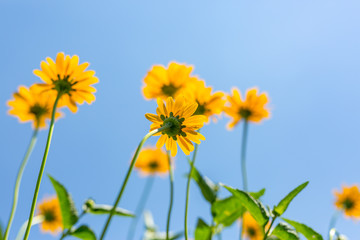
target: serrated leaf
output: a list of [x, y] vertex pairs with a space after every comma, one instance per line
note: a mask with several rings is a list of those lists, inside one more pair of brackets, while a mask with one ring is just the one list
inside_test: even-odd
[[48, 173], [48, 176], [57, 194], [57, 196], [59, 200], [62, 217], [63, 227], [65, 229], [69, 229], [77, 222], [78, 218], [78, 214], [74, 203], [70, 195], [64, 186], [61, 184], [50, 175]]
[[[208, 202], [212, 203], [216, 200], [217, 196], [218, 186], [215, 184], [208, 178], [204, 176], [197, 170], [195, 166], [193, 168], [192, 174], [192, 178], [197, 184], [200, 189], [203, 196]], [[189, 162], [189, 163], [191, 167], [191, 162]]]
[[276, 228], [272, 231], [271, 235], [272, 235], [276, 236], [282, 240], [300, 240], [299, 236], [298, 235], [295, 230], [290, 227], [291, 226], [285, 223], [281, 222], [275, 227]]
[[[112, 210], [113, 206], [102, 204], [95, 204], [94, 200], [90, 199], [88, 199], [83, 205], [83, 210], [88, 213], [100, 215], [103, 214], [110, 214], [111, 210]], [[131, 217], [135, 217], [135, 215], [131, 212], [127, 210], [117, 207], [115, 210], [114, 216], [115, 215], [120, 216]]]
[[302, 234], [307, 238], [305, 239], [312, 240], [323, 240], [323, 237], [318, 233], [311, 228], [305, 225], [306, 224], [299, 223], [295, 221], [283, 218], [281, 218], [289, 224], [293, 226], [296, 230], [298, 232]]
[[238, 189], [235, 189], [229, 186], [223, 185], [230, 192], [241, 201], [241, 203], [247, 210], [257, 222], [259, 225], [263, 226], [267, 223], [269, 219], [269, 215], [266, 210], [266, 209], [262, 204], [261, 202], [255, 199], [248, 193]]
[[82, 225], [70, 233], [70, 235], [83, 240], [96, 240], [96, 236], [92, 230], [87, 226], [86, 225]]
[[231, 226], [240, 216], [242, 216], [245, 211], [245, 209], [242, 205], [240, 200], [236, 197], [234, 196], [230, 196], [230, 197], [220, 200], [215, 201], [212, 205], [211, 207], [211, 211], [213, 216], [214, 221], [218, 224], [221, 224], [227, 227], [227, 226]]
[[307, 186], [309, 182], [308, 181], [300, 185], [293, 190], [284, 198], [280, 201], [278, 205], [274, 207], [274, 212], [279, 216], [280, 216], [285, 212], [289, 205], [292, 200]]
[[210, 226], [200, 218], [199, 217], [195, 231], [195, 240], [211, 240], [212, 232], [212, 230]]

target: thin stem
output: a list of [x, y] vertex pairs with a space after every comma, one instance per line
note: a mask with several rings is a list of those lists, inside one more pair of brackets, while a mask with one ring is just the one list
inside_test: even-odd
[[[71, 229], [69, 229], [66, 231], [67, 232], [63, 231], [61, 236], [59, 240], [61, 240], [65, 238], [70, 233]], [[77, 221], [78, 221], [87, 213], [84, 211], [83, 210], [79, 216]]]
[[[28, 223], [28, 221], [26, 221], [21, 227], [15, 239], [16, 240], [20, 240], [22, 239], [27, 227]], [[33, 226], [40, 223], [44, 221], [44, 219], [45, 219], [43, 215], [37, 215], [39, 216], [35, 216], [33, 219], [31, 226]]]
[[240, 232], [239, 239], [242, 240], [243, 226], [243, 218], [242, 218], [240, 223], [239, 232]]
[[115, 210], [119, 203], [128, 181], [138, 156], [143, 145], [146, 141], [150, 137], [158, 132], [162, 131], [171, 127], [171, 125], [166, 125], [162, 127], [154, 130], [145, 135], [144, 137], [139, 144], [134, 155], [129, 168], [126, 175], [119, 193], [116, 199], [112, 209], [109, 215], [107, 220], [100, 237], [99, 240], [103, 240], [112, 218], [115, 212]]
[[169, 171], [170, 189], [170, 202], [168, 212], [166, 228], [166, 240], [169, 240], [169, 236], [170, 222], [171, 215], [173, 203], [174, 191], [174, 180], [172, 164], [170, 154], [168, 150], [168, 155]]
[[340, 212], [339, 211], [335, 211], [331, 218], [329, 225], [328, 231], [329, 239], [331, 239], [330, 233], [331, 229], [335, 227], [338, 217]]
[[129, 228], [127, 239], [129, 240], [133, 239], [137, 224], [142, 214], [147, 201], [151, 191], [153, 184], [154, 180], [155, 180], [154, 176], [150, 176], [147, 180], [145, 186], [141, 195], [140, 200], [136, 208], [135, 212], [135, 216], [133, 219]]
[[188, 215], [189, 197], [190, 191], [191, 175], [192, 177], [195, 162], [198, 148], [198, 144], [195, 144], [195, 150], [194, 148], [193, 158], [190, 164], [191, 164], [189, 173], [187, 181], [186, 195], [185, 210], [184, 226], [184, 230], [185, 240], [188, 240], [188, 227], [187, 229], [188, 221]]
[[18, 197], [19, 193], [20, 185], [24, 170], [27, 164], [29, 158], [32, 152], [37, 140], [37, 136], [39, 128], [38, 126], [37, 126], [34, 131], [27, 149], [20, 166], [17, 176], [14, 189], [13, 202], [11, 211], [7, 226], [4, 237], [4, 240], [7, 240], [8, 238], [11, 227], [16, 210], [18, 201]]
[[266, 240], [267, 237], [271, 229], [271, 228], [273, 225], [275, 221], [278, 216], [276, 214], [273, 218], [271, 223], [269, 227], [264, 236], [264, 240]]
[[55, 117], [56, 110], [58, 102], [61, 96], [61, 92], [60, 94], [59, 92], [54, 103], [52, 111], [51, 123], [50, 124], [48, 135], [45, 149], [42, 162], [38, 176], [31, 207], [27, 228], [25, 233], [24, 240], [27, 240], [30, 232], [31, 225], [33, 218], [35, 210], [38, 195], [41, 182], [48, 154], [52, 137], [54, 127]]
[[247, 173], [246, 168], [246, 148], [247, 144], [248, 126], [248, 122], [246, 119], [244, 122], [242, 139], [241, 152], [241, 166], [243, 183], [243, 187], [244, 191], [248, 191]]

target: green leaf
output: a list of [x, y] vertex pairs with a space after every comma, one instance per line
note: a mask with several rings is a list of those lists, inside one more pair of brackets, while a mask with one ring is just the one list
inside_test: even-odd
[[280, 216], [285, 212], [288, 207], [290, 203], [297, 195], [299, 193], [307, 186], [309, 182], [308, 181], [300, 185], [293, 190], [284, 198], [280, 201], [278, 205], [274, 207], [274, 212], [279, 216]]
[[299, 223], [295, 221], [283, 218], [282, 219], [291, 225], [296, 229], [296, 231], [302, 234], [307, 238], [305, 239], [312, 240], [323, 240], [323, 237], [318, 233], [311, 228], [305, 225], [306, 224]]
[[96, 240], [96, 236], [92, 230], [87, 226], [86, 225], [82, 225], [70, 233], [70, 235], [76, 237], [80, 239], [87, 240]]
[[269, 215], [266, 210], [266, 209], [262, 204], [261, 202], [255, 199], [248, 193], [238, 189], [235, 189], [229, 186], [223, 185], [230, 192], [241, 201], [241, 203], [249, 212], [258, 223], [259, 225], [263, 226], [267, 223], [269, 219]]
[[3, 226], [1, 222], [0, 223], [0, 240], [3, 240], [4, 239], [4, 235]]
[[57, 194], [58, 199], [59, 199], [63, 225], [64, 229], [69, 229], [77, 222], [78, 218], [78, 214], [74, 203], [70, 195], [62, 184], [61, 184], [50, 175], [48, 173], [48, 176]]
[[195, 231], [195, 240], [211, 240], [212, 232], [212, 230], [210, 226], [200, 218], [199, 217]]
[[[201, 175], [199, 171], [197, 170], [195, 166], [193, 168], [192, 174], [192, 178], [197, 184], [201, 191], [203, 196], [208, 202], [212, 203], [216, 200], [219, 187], [215, 184], [208, 178]], [[191, 166], [191, 162], [189, 161], [190, 166]]]
[[275, 236], [276, 236], [282, 240], [300, 240], [300, 239], [298, 235], [295, 230], [291, 228], [288, 224], [282, 222], [278, 224], [272, 232], [271, 234]]
[[256, 192], [249, 192], [249, 193], [253, 198], [258, 199], [263, 196], [266, 190], [265, 188], [261, 189], [260, 191]]
[[[105, 214], [110, 214], [111, 211], [113, 207], [114, 206], [102, 204], [96, 204], [93, 199], [88, 199], [83, 205], [83, 210], [88, 213], [100, 215]], [[131, 212], [127, 210], [117, 207], [115, 210], [114, 216], [115, 215], [120, 216], [131, 217], [135, 217], [135, 215]]]
[[245, 209], [242, 205], [240, 200], [236, 197], [234, 196], [230, 196], [230, 197], [220, 200], [215, 201], [212, 205], [211, 207], [211, 211], [213, 216], [214, 221], [218, 224], [221, 224], [225, 226], [230, 226], [241, 216], [242, 216], [245, 211]]

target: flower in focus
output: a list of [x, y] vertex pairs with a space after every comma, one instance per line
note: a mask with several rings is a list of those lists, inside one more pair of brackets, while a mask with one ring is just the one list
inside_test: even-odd
[[193, 115], [199, 105], [196, 103], [186, 103], [184, 97], [179, 97], [174, 101], [172, 97], [168, 97], [166, 101], [166, 106], [160, 98], [157, 99], [158, 108], [156, 109], [157, 115], [148, 113], [144, 116], [153, 123], [150, 125], [150, 131], [166, 126], [170, 126], [170, 127], [156, 134], [161, 136], [156, 144], [157, 148], [161, 148], [165, 144], [167, 150], [171, 150], [171, 155], [174, 156], [177, 154], [177, 142], [185, 154], [188, 155], [194, 150], [193, 142], [200, 144], [200, 140], [205, 140], [205, 136], [195, 131], [201, 128], [206, 120], [206, 117], [202, 115]]
[[156, 148], [152, 148], [148, 147], [150, 148], [146, 148], [141, 151], [135, 164], [135, 168], [139, 170], [141, 174], [147, 176], [145, 175], [166, 174], [169, 170], [168, 157], [166, 153], [162, 149]]
[[263, 231], [261, 227], [251, 215], [249, 212], [245, 212], [243, 216], [243, 228], [242, 233], [246, 240], [263, 240], [264, 236], [264, 235]]
[[[52, 109], [54, 102], [54, 98], [50, 95], [45, 93], [43, 94], [40, 93], [41, 89], [36, 85], [34, 85], [27, 89], [25, 86], [20, 86], [17, 92], [13, 94], [13, 99], [9, 100], [6, 104], [12, 108], [7, 112], [11, 115], [18, 117], [20, 122], [24, 122], [33, 121], [33, 127], [35, 128], [39, 127], [42, 128], [46, 127], [46, 120], [51, 118], [52, 113]], [[56, 112], [55, 119], [60, 117], [62, 115], [60, 112]]]
[[176, 98], [189, 83], [197, 79], [198, 78], [190, 76], [193, 68], [191, 66], [187, 66], [183, 64], [179, 64], [174, 62], [169, 63], [167, 70], [163, 65], [156, 65], [149, 71], [144, 79], [144, 83], [143, 92], [144, 96], [147, 100], [160, 98], [165, 100], [169, 97]]
[[233, 96], [228, 96], [229, 106], [225, 107], [224, 112], [228, 115], [234, 119], [228, 124], [228, 128], [231, 129], [241, 120], [243, 119], [247, 121], [258, 122], [265, 118], [268, 118], [270, 114], [269, 113], [268, 109], [265, 108], [265, 106], [268, 102], [268, 98], [265, 92], [258, 95], [257, 92], [258, 92], [257, 88], [252, 88], [247, 91], [245, 99], [243, 100], [238, 89], [234, 88], [232, 91]]
[[343, 186], [342, 188], [342, 192], [336, 191], [335, 190], [334, 194], [336, 198], [335, 202], [335, 206], [340, 210], [344, 212], [345, 216], [350, 217], [359, 218], [360, 216], [360, 193], [359, 189], [357, 185], [354, 185], [349, 187]]
[[85, 69], [90, 65], [86, 62], [79, 65], [79, 57], [75, 55], [71, 57], [69, 55], [65, 55], [61, 52], [57, 54], [55, 63], [50, 57], [45, 58], [47, 62], [43, 61], [41, 63], [41, 70], [34, 70], [34, 74], [41, 78], [44, 83], [38, 85], [42, 88], [43, 92], [49, 92], [55, 96], [60, 95], [58, 107], [66, 106], [73, 112], [77, 112], [77, 107], [76, 103], [81, 104], [85, 101], [90, 105], [95, 99], [94, 93], [96, 89], [90, 85], [98, 83], [98, 78], [93, 75], [95, 75], [95, 71]]
[[38, 205], [39, 215], [42, 215], [44, 218], [43, 222], [42, 222], [40, 227], [42, 232], [49, 232], [53, 234], [57, 234], [59, 231], [63, 229], [62, 218], [60, 207], [59, 199], [55, 196], [44, 200]]
[[[226, 101], [223, 98], [225, 93], [221, 92], [216, 92], [212, 94], [212, 87], [205, 87], [205, 82], [201, 80], [193, 81], [184, 91], [185, 98], [191, 101], [197, 102], [198, 106], [194, 114], [195, 115], [203, 115], [207, 117], [209, 122], [210, 117], [214, 115], [220, 115], [223, 110], [224, 105]], [[213, 120], [216, 121], [216, 117], [213, 117]]]

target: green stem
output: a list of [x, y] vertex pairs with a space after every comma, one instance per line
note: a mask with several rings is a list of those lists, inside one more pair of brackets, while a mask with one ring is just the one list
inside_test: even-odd
[[51, 123], [50, 124], [48, 135], [45, 149], [42, 162], [38, 176], [31, 207], [28, 223], [24, 238], [24, 240], [27, 240], [29, 236], [31, 225], [34, 215], [37, 199], [41, 182], [46, 162], [49, 150], [53, 132], [55, 119], [55, 115], [58, 102], [61, 96], [61, 95], [59, 92], [54, 103], [52, 111]]
[[241, 166], [243, 183], [243, 187], [244, 191], [248, 191], [247, 173], [246, 168], [246, 148], [247, 144], [248, 126], [248, 122], [246, 119], [244, 122], [242, 139], [241, 154]]
[[[15, 239], [16, 240], [20, 240], [22, 239], [27, 227], [28, 223], [28, 221], [26, 221], [21, 227]], [[33, 226], [40, 223], [44, 221], [44, 216], [42, 215], [37, 215], [39, 216], [35, 216], [33, 219], [31, 226]]]
[[149, 138], [153, 135], [159, 132], [169, 128], [172, 126], [170, 125], [166, 125], [162, 127], [154, 130], [145, 135], [144, 137], [139, 144], [134, 155], [129, 168], [126, 175], [119, 193], [116, 199], [113, 207], [110, 213], [102, 232], [100, 237], [99, 240], [103, 240], [112, 218], [115, 212], [115, 210], [119, 203], [128, 181], [138, 156], [143, 145], [146, 141]]
[[151, 177], [148, 177], [146, 184], [141, 195], [140, 200], [137, 207], [135, 211], [135, 216], [133, 219], [129, 228], [127, 239], [129, 240], [133, 239], [137, 224], [142, 214], [147, 201], [151, 191], [153, 184], [154, 180], [155, 180], [154, 176], [149, 176]]
[[198, 144], [195, 144], [195, 150], [194, 148], [193, 158], [190, 164], [191, 164], [189, 173], [187, 181], [186, 195], [185, 210], [184, 226], [184, 230], [185, 240], [188, 240], [188, 227], [187, 229], [188, 221], [188, 214], [189, 196], [190, 191], [191, 175], [192, 177], [195, 162], [198, 148]]
[[332, 216], [330, 221], [328, 231], [329, 239], [331, 239], [330, 233], [331, 229], [335, 227], [338, 217], [340, 212], [338, 211], [336, 211]]
[[[65, 238], [67, 236], [68, 236], [71, 230], [72, 229], [69, 229], [65, 232], [64, 230], [59, 240], [61, 240]], [[87, 213], [84, 211], [82, 211], [78, 218], [77, 222], [79, 222], [79, 220]]]
[[4, 240], [7, 240], [8, 238], [11, 227], [16, 210], [18, 201], [18, 197], [19, 193], [20, 185], [25, 167], [26, 167], [28, 160], [33, 150], [37, 140], [37, 136], [39, 128], [38, 126], [37, 126], [34, 131], [32, 136], [28, 147], [21, 164], [19, 169], [18, 172], [16, 180], [14, 189], [13, 202], [11, 211], [6, 230], [4, 236]]
[[243, 219], [241, 215], [242, 220], [241, 218], [241, 221], [239, 229], [240, 235], [239, 234], [239, 239], [242, 240], [243, 226]]
[[170, 221], [172, 209], [173, 204], [174, 190], [174, 180], [172, 164], [170, 154], [168, 150], [168, 155], [169, 171], [170, 189], [170, 202], [168, 212], [166, 228], [166, 240], [170, 240], [169, 239]]
[[276, 215], [275, 214], [274, 218], [273, 218], [271, 223], [268, 229], [265, 234], [263, 239], [266, 240], [267, 237], [271, 229], [271, 228], [273, 225], [275, 221], [278, 216]]

